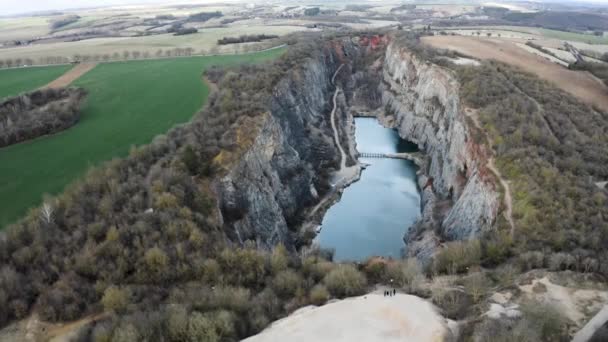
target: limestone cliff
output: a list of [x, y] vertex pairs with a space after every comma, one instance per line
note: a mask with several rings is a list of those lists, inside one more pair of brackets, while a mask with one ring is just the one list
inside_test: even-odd
[[[339, 66], [345, 62], [345, 55], [356, 56], [358, 47], [348, 40], [325, 44], [318, 55], [299, 68], [290, 72], [275, 88], [268, 113], [262, 116], [259, 131], [254, 142], [235, 166], [222, 178], [217, 187], [220, 199], [220, 207], [227, 230], [239, 241], [254, 240], [261, 247], [268, 248], [280, 242], [291, 248], [298, 245], [296, 232], [307, 211], [329, 188], [327, 174], [340, 163], [340, 157], [333, 138], [330, 119], [332, 97], [335, 88], [332, 82], [332, 76]], [[339, 126], [346, 127], [341, 116]]]
[[[337, 96], [339, 136], [342, 147], [348, 152], [347, 163], [352, 164], [356, 150], [353, 142], [347, 138], [352, 128], [352, 112], [377, 110], [380, 119], [385, 125], [397, 128], [401, 137], [417, 144], [426, 156], [426, 161], [419, 174], [423, 212], [422, 218], [407, 234], [406, 241], [411, 255], [428, 258], [443, 239], [454, 240], [472, 238], [493, 227], [499, 208], [499, 197], [494, 180], [486, 165], [488, 155], [485, 147], [472, 141], [472, 132], [458, 94], [459, 85], [453, 74], [447, 69], [419, 60], [396, 42], [390, 43], [384, 52], [383, 41], [373, 49], [354, 39], [342, 39], [325, 43], [318, 54], [300, 67], [290, 72], [275, 88], [268, 112], [247, 129], [258, 130], [250, 147], [217, 185], [222, 216], [227, 230], [236, 241], [255, 240], [259, 246], [268, 248], [280, 242], [290, 247], [298, 247], [297, 232], [309, 209], [318, 203], [321, 197], [329, 192], [328, 176], [340, 163], [340, 155], [333, 136], [330, 115], [336, 83], [343, 91]], [[334, 74], [338, 68], [342, 69], [333, 82]]]
[[416, 143], [425, 154], [427, 161], [419, 176], [423, 209], [422, 219], [409, 231], [406, 237], [409, 253], [424, 258], [430, 256], [442, 238], [453, 240], [469, 239], [493, 227], [499, 208], [499, 197], [494, 181], [486, 167], [488, 154], [485, 147], [474, 142], [464, 109], [459, 97], [459, 85], [451, 71], [428, 62], [420, 60], [397, 42], [392, 42], [387, 48], [383, 70], [383, 81], [380, 87], [385, 111], [380, 116], [384, 123], [397, 129], [401, 137]]

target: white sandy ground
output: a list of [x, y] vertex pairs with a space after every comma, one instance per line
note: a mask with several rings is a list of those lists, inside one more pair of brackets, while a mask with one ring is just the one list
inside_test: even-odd
[[320, 307], [310, 306], [300, 309], [289, 316], [274, 323], [268, 328], [259, 334], [244, 340], [250, 342], [261, 342], [284, 341], [294, 342], [303, 341], [326, 341], [339, 342], [364, 341], [368, 342], [379, 341], [385, 342], [398, 341], [444, 341], [451, 333], [448, 327], [449, 322], [438, 314], [434, 306], [422, 298], [410, 295], [400, 294], [390, 297], [384, 297], [381, 290], [366, 295], [333, 302]]

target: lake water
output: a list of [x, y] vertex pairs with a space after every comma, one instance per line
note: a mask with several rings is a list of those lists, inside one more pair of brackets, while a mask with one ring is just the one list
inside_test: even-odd
[[[369, 165], [362, 173], [360, 180], [345, 189], [340, 200], [327, 211], [322, 223], [322, 229], [316, 239], [322, 247], [335, 249], [335, 261], [362, 261], [371, 256], [379, 256], [399, 258], [405, 246], [403, 236], [420, 215], [420, 197], [416, 182], [416, 167], [411, 161], [392, 159], [360, 158], [361, 162]], [[412, 152], [417, 150], [415, 145], [400, 138], [395, 130], [382, 127], [375, 118], [355, 118], [357, 148], [358, 152], [379, 153]]]

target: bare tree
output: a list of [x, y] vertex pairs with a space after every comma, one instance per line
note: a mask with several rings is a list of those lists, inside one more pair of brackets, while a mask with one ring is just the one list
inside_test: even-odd
[[140, 55], [141, 57], [141, 52], [139, 51], [134, 51], [131, 53], [133, 57], [133, 59], [139, 59]]
[[42, 206], [41, 210], [40, 215], [41, 220], [46, 224], [51, 224], [53, 221], [53, 217], [54, 211], [53, 206], [48, 202], [50, 201], [45, 201], [45, 202]]
[[129, 60], [130, 53], [129, 51], [123, 51], [123, 59], [127, 60], [128, 58]]

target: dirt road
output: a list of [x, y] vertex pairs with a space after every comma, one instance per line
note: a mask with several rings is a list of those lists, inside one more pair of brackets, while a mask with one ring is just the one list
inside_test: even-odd
[[515, 43], [508, 40], [495, 38], [482, 38], [459, 36], [433, 36], [431, 37], [423, 37], [423, 42], [437, 48], [454, 50], [463, 54], [480, 59], [493, 59], [522, 68], [524, 70], [535, 74], [541, 78], [551, 82], [565, 91], [570, 93], [583, 101], [608, 111], [608, 88], [589, 73], [570, 70], [558, 65], [518, 47]]
[[79, 78], [97, 66], [97, 63], [82, 63], [77, 65], [58, 78], [43, 87], [43, 89], [52, 88], [57, 88], [66, 87]]

